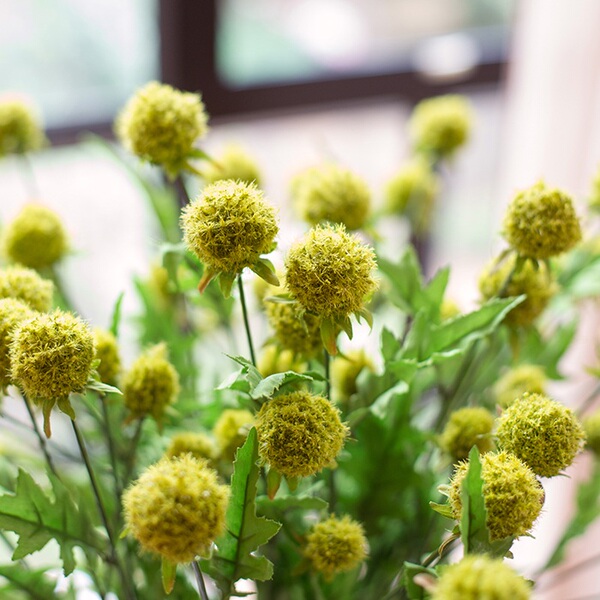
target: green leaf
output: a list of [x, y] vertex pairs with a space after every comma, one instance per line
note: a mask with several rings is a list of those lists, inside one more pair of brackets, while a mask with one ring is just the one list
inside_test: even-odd
[[161, 576], [164, 590], [166, 594], [170, 594], [172, 591], [174, 586], [177, 573], [177, 563], [172, 563], [163, 557], [161, 565]]
[[235, 282], [237, 277], [236, 273], [225, 272], [221, 272], [219, 276], [219, 284], [221, 292], [225, 298], [229, 298], [231, 295], [231, 290]]
[[110, 323], [109, 331], [118, 339], [119, 330], [122, 314], [122, 304], [125, 296], [125, 292], [121, 292], [117, 298], [113, 307]]
[[330, 355], [337, 355], [337, 338], [339, 331], [335, 322], [331, 319], [322, 319], [320, 326], [321, 339], [325, 348]]
[[2, 597], [8, 599], [7, 591], [18, 591], [24, 593], [29, 600], [47, 600], [55, 597], [54, 590], [56, 586], [55, 582], [46, 576], [45, 570], [29, 570], [20, 565], [0, 565], [0, 576], [6, 579], [10, 585], [0, 587], [0, 592], [2, 592]]
[[387, 363], [393, 360], [393, 359], [400, 350], [400, 343], [395, 336], [390, 330], [385, 327], [383, 327], [381, 334], [381, 350], [384, 361]]
[[211, 560], [203, 563], [206, 570], [216, 580], [226, 599], [234, 592], [234, 585], [237, 580], [243, 578], [265, 581], [271, 578], [273, 573], [273, 565], [267, 558], [256, 553], [259, 547], [264, 544], [279, 531], [280, 524], [271, 520], [256, 515], [256, 494], [259, 475], [258, 458], [258, 441], [256, 429], [252, 427], [243, 446], [238, 449], [231, 481], [231, 497], [226, 517], [226, 532], [216, 541], [217, 549]]
[[104, 395], [111, 393], [122, 395], [122, 392], [118, 388], [102, 382], [91, 377], [86, 384], [86, 389], [94, 391]]
[[451, 506], [448, 504], [441, 504], [431, 501], [430, 500], [429, 504], [434, 511], [443, 516], [450, 519], [454, 520], [454, 513]]
[[271, 500], [266, 496], [260, 496], [256, 498], [257, 507], [260, 513], [270, 518], [275, 519], [282, 513], [289, 510], [312, 511], [322, 511], [326, 510], [328, 506], [328, 502], [321, 498], [316, 496], [310, 496], [309, 495], [288, 495], [275, 498]]
[[51, 474], [48, 474], [51, 482], [54, 495], [53, 502], [26, 471], [19, 470], [15, 493], [0, 496], [0, 529], [16, 532], [19, 539], [12, 559], [17, 560], [41, 549], [53, 538], [58, 542], [65, 575], [71, 573], [75, 567], [73, 552], [75, 546], [87, 547], [97, 552], [105, 550], [105, 541], [94, 527], [84, 507], [77, 507], [69, 492], [59, 480]]
[[291, 371], [285, 371], [287, 372], [273, 374], [261, 380], [251, 392], [250, 394], [253, 399], [269, 398], [280, 388], [288, 384], [313, 381], [316, 379], [309, 374], [302, 374]]
[[435, 570], [405, 561], [402, 576], [402, 582], [406, 589], [409, 600], [425, 600], [431, 597], [430, 595], [424, 588], [414, 581], [415, 576], [422, 574], [428, 575], [434, 578], [438, 578]]
[[276, 274], [275, 268], [271, 262], [271, 261], [265, 258], [259, 258], [255, 264], [250, 267], [253, 272], [268, 283], [274, 286], [279, 286], [280, 282]]

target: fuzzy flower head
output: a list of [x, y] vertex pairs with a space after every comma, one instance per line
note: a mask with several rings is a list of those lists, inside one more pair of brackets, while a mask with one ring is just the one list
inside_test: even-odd
[[62, 259], [69, 250], [69, 243], [67, 234], [59, 217], [54, 211], [40, 204], [32, 203], [26, 205], [12, 222], [8, 223], [3, 233], [3, 252], [11, 261], [35, 269], [43, 269], [51, 266]]
[[600, 456], [600, 410], [597, 411], [589, 415], [584, 419], [582, 424], [586, 435], [586, 443], [585, 447], [593, 452], [595, 455]]
[[534, 394], [545, 394], [547, 386], [547, 377], [543, 368], [537, 365], [523, 364], [515, 367], [507, 371], [496, 383], [493, 390], [496, 401], [501, 407], [506, 408], [519, 398], [526, 392]]
[[524, 578], [519, 575], [500, 559], [492, 558], [484, 554], [473, 554], [466, 556], [459, 562], [443, 568], [432, 593], [431, 600], [529, 600], [531, 596], [530, 587]]
[[[543, 490], [531, 469], [515, 456], [504, 451], [499, 453], [489, 452], [481, 456], [484, 501], [487, 513], [486, 525], [489, 529], [491, 542], [511, 536], [521, 536], [529, 532], [541, 512], [544, 495]], [[460, 519], [462, 507], [461, 487], [468, 470], [469, 461], [460, 462], [450, 483], [449, 501], [456, 519]]]
[[385, 192], [386, 211], [392, 214], [406, 214], [415, 232], [420, 233], [427, 231], [430, 225], [435, 199], [439, 192], [439, 179], [427, 161], [421, 158], [416, 158], [405, 164], [387, 184]]
[[146, 350], [133, 364], [123, 378], [122, 387], [125, 405], [130, 413], [130, 420], [143, 418], [147, 415], [153, 416], [160, 427], [165, 409], [176, 400], [180, 390], [178, 373], [168, 359], [167, 348], [163, 342]]
[[292, 393], [278, 396], [264, 403], [257, 416], [255, 425], [257, 430], [259, 445], [259, 454], [262, 460], [278, 472], [288, 478], [306, 477], [314, 474], [331, 465], [341, 450], [348, 434], [348, 429], [341, 421], [339, 412], [326, 398], [303, 391], [297, 391]]
[[146, 470], [134, 484], [124, 493], [123, 504], [126, 530], [138, 541], [144, 550], [159, 555], [174, 564], [190, 563], [198, 556], [207, 555], [215, 539], [224, 531], [226, 510], [229, 498], [229, 488], [218, 483], [216, 473], [206, 463], [186, 454], [172, 458], [164, 458]]
[[100, 360], [97, 370], [101, 381], [107, 384], [115, 384], [121, 371], [121, 363], [117, 338], [110, 332], [104, 329], [96, 327], [93, 331], [96, 350], [96, 358]]
[[0, 158], [12, 154], [22, 154], [26, 152], [38, 150], [45, 144], [46, 140], [39, 120], [29, 107], [19, 100], [11, 99], [7, 100], [0, 100]]
[[468, 140], [471, 132], [473, 116], [470, 104], [464, 96], [456, 95], [447, 95], [423, 100], [417, 104], [410, 118], [409, 128], [414, 147], [419, 151], [441, 157], [449, 157]]
[[52, 307], [54, 288], [54, 284], [49, 280], [43, 279], [35, 270], [18, 266], [11, 266], [0, 270], [0, 298], [12, 298], [20, 300], [29, 306], [34, 310], [41, 312], [48, 312]]
[[257, 367], [262, 376], [265, 378], [273, 374], [280, 373], [292, 370], [301, 373], [306, 370], [306, 364], [296, 357], [295, 353], [290, 350], [282, 350], [278, 345], [272, 344], [268, 344], [263, 350], [258, 359]]
[[216, 451], [214, 442], [209, 436], [203, 433], [191, 432], [181, 432], [176, 434], [171, 438], [170, 443], [165, 453], [168, 458], [190, 454], [195, 458], [201, 460], [213, 461], [215, 459]]
[[38, 314], [34, 318], [24, 321], [15, 329], [9, 352], [11, 368], [11, 378], [25, 393], [32, 401], [41, 406], [44, 414], [44, 428], [47, 436], [50, 437], [50, 413], [55, 404], [71, 418], [75, 417], [68, 398], [69, 394], [82, 391], [91, 375], [95, 352], [93, 335], [87, 324], [72, 314], [57, 310], [50, 314]]
[[230, 179], [260, 186], [261, 182], [260, 170], [254, 158], [239, 146], [233, 144], [226, 147], [222, 154], [217, 157], [214, 163], [208, 163], [202, 170], [202, 176], [206, 183], [213, 183], [220, 180]]
[[494, 423], [494, 417], [486, 408], [476, 407], [467, 407], [454, 411], [451, 415], [440, 437], [439, 444], [455, 461], [467, 459], [472, 446], [477, 446], [481, 455], [493, 449], [493, 442], [491, 436]]
[[332, 394], [338, 402], [345, 402], [358, 391], [357, 384], [357, 378], [365, 369], [372, 372], [375, 370], [373, 362], [367, 354], [364, 349], [358, 349], [345, 352], [344, 356], [338, 356], [331, 362], [331, 372], [333, 384]]
[[298, 213], [301, 218], [313, 226], [326, 221], [344, 224], [349, 231], [361, 228], [365, 223], [370, 213], [371, 199], [371, 193], [366, 183], [359, 177], [349, 170], [333, 164], [328, 164], [322, 166], [310, 168], [296, 176], [292, 184], [292, 196]]
[[125, 147], [142, 159], [163, 167], [168, 175], [174, 179], [184, 169], [188, 168], [188, 160], [194, 157], [194, 142], [206, 135], [208, 117], [199, 95], [179, 91], [168, 85], [154, 81], [147, 84], [132, 97], [118, 116], [115, 125], [116, 133]]
[[545, 264], [541, 263], [536, 266], [530, 261], [526, 261], [518, 271], [513, 271], [516, 260], [515, 256], [511, 255], [499, 264], [495, 259], [483, 270], [479, 280], [479, 288], [483, 299], [487, 300], [496, 297], [512, 297], [526, 294], [526, 299], [510, 311], [505, 318], [505, 323], [512, 327], [529, 327], [540, 316], [557, 290], [557, 285]]
[[326, 578], [330, 578], [339, 573], [352, 570], [367, 557], [368, 545], [362, 525], [346, 515], [340, 518], [332, 514], [329, 518], [316, 524], [307, 536], [307, 542], [304, 552], [305, 557], [309, 560], [315, 570], [324, 574]]
[[[206, 266], [206, 273], [199, 286], [201, 291], [215, 275], [221, 274], [222, 290], [224, 277], [230, 281], [229, 289], [234, 278], [248, 266], [260, 276], [277, 285], [279, 282], [260, 256], [273, 250], [278, 229], [275, 209], [264, 200], [263, 193], [255, 185], [231, 180], [222, 180], [207, 186], [198, 198], [186, 207], [182, 216], [182, 225], [186, 244]], [[269, 270], [269, 274], [262, 274], [265, 267]]]
[[9, 349], [9, 346], [13, 338], [13, 334], [16, 327], [23, 322], [34, 317], [36, 314], [28, 305], [18, 300], [11, 298], [2, 298], [0, 301], [0, 392], [4, 391], [8, 385], [12, 383], [11, 379]]
[[221, 414], [213, 428], [213, 434], [216, 439], [220, 458], [233, 463], [237, 449], [244, 443], [251, 428], [254, 422], [254, 415], [249, 411], [241, 409], [226, 409]]
[[580, 223], [570, 196], [561, 190], [549, 188], [541, 181], [530, 187], [517, 193], [507, 209], [503, 225], [503, 234], [508, 243], [523, 257], [542, 260], [564, 253], [578, 244], [582, 237]]
[[496, 434], [501, 448], [515, 455], [531, 468], [533, 472], [542, 477], [552, 477], [557, 475], [571, 464], [584, 445], [585, 435], [583, 428], [572, 411], [563, 405], [541, 394], [532, 394], [526, 393], [507, 408], [498, 421]]

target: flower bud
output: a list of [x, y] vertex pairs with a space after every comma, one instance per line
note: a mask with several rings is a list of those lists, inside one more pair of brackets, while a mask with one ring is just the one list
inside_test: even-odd
[[494, 417], [487, 409], [479, 407], [467, 407], [454, 411], [451, 415], [440, 437], [439, 443], [443, 450], [447, 452], [455, 461], [467, 459], [472, 446], [477, 446], [481, 455], [493, 449], [493, 442], [491, 436], [494, 423]]
[[229, 462], [233, 462], [237, 450], [245, 441], [254, 421], [254, 416], [250, 411], [239, 409], [226, 409], [222, 413], [214, 426], [213, 431], [217, 444], [220, 458]]
[[121, 371], [121, 362], [119, 352], [118, 342], [115, 336], [110, 332], [101, 328], [97, 327], [93, 329], [96, 351], [96, 358], [101, 360], [97, 370], [101, 381], [107, 384], [115, 384]]
[[33, 269], [15, 266], [0, 269], [0, 298], [12, 298], [20, 300], [36, 311], [43, 312], [48, 312], [52, 307], [54, 285], [50, 280], [44, 279]]
[[16, 100], [5, 100], [0, 102], [0, 158], [12, 154], [19, 154], [40, 149], [46, 141], [40, 122], [29, 107], [23, 102]]
[[357, 379], [361, 372], [366, 369], [372, 372], [374, 371], [374, 365], [364, 349], [346, 351], [345, 356], [339, 356], [334, 359], [331, 364], [331, 377], [333, 386], [332, 393], [336, 400], [340, 402], [345, 402], [358, 391], [357, 386]]
[[172, 436], [170, 443], [166, 451], [165, 455], [169, 458], [190, 454], [196, 459], [209, 461], [209, 463], [215, 459], [216, 451], [213, 440], [207, 435], [203, 433], [189, 432], [181, 432]]
[[202, 170], [202, 176], [206, 183], [210, 184], [220, 180], [224, 180], [229, 179], [250, 184], [261, 185], [261, 178], [259, 168], [253, 157], [240, 147], [236, 145], [229, 145], [222, 154], [216, 157], [215, 163], [208, 163]]
[[526, 392], [534, 394], [546, 394], [547, 378], [544, 369], [539, 366], [528, 364], [521, 364], [507, 371], [496, 383], [493, 389], [496, 401], [501, 407], [506, 408], [519, 398]]

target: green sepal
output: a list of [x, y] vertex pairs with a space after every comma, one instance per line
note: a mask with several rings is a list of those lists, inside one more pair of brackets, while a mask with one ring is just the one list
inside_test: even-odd
[[270, 302], [282, 304], [294, 304], [297, 302], [295, 298], [293, 298], [290, 294], [286, 293], [284, 294], [280, 294], [269, 296], [264, 299], [265, 302]]
[[68, 396], [66, 396], [61, 398], [57, 399], [56, 404], [59, 410], [70, 417], [73, 421], [77, 418], [74, 410], [71, 404]]
[[340, 316], [335, 318], [336, 329], [340, 329], [345, 332], [349, 339], [353, 339], [353, 328], [351, 320], [348, 316]]
[[286, 482], [290, 491], [293, 492], [297, 489], [299, 482], [299, 478], [297, 477], [286, 477]]
[[267, 485], [267, 495], [271, 501], [274, 499], [280, 486], [282, 478], [281, 474], [274, 469], [273, 468], [269, 468], [266, 481]]
[[221, 272], [219, 276], [219, 286], [224, 298], [229, 298], [231, 295], [231, 290], [235, 281], [237, 277], [237, 273], [225, 272]]
[[43, 417], [43, 429], [45, 434], [47, 438], [51, 438], [51, 424], [50, 419], [52, 410], [56, 404], [56, 400], [53, 398], [47, 398], [42, 400], [41, 405]]
[[208, 285], [214, 278], [218, 273], [208, 267], [204, 272], [198, 284], [198, 289], [200, 293], [203, 293]]
[[455, 519], [454, 514], [450, 505], [448, 504], [442, 504], [431, 501], [430, 500], [429, 504], [432, 509], [439, 514], [445, 517], [451, 519]]
[[223, 166], [217, 161], [207, 153], [203, 150], [199, 148], [194, 148], [188, 153], [188, 157], [191, 158], [206, 160], [210, 162], [218, 168], [218, 169], [223, 170]]
[[357, 311], [356, 310], [354, 314], [360, 324], [361, 319], [364, 319], [369, 326], [372, 331], [373, 325], [373, 315], [369, 310], [365, 308], [361, 308], [361, 309]]
[[275, 268], [271, 261], [265, 258], [260, 257], [254, 264], [250, 266], [250, 269], [257, 275], [268, 283], [274, 286], [279, 286], [280, 282], [276, 274]]
[[122, 395], [122, 392], [116, 387], [105, 383], [97, 379], [92, 376], [91, 375], [86, 384], [86, 389], [97, 392], [102, 395], [107, 395], [105, 394], [112, 393]]
[[163, 557], [162, 560], [161, 569], [163, 588], [166, 594], [170, 594], [173, 589], [176, 577], [177, 564], [169, 561]]
[[330, 355], [336, 355], [338, 351], [337, 348], [337, 336], [339, 332], [336, 323], [331, 319], [322, 319], [320, 326], [321, 339], [325, 348]]

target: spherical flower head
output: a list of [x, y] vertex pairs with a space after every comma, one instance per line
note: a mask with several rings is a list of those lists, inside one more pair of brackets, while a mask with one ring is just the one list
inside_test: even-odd
[[323, 318], [345, 317], [362, 310], [365, 298], [374, 292], [377, 286], [372, 274], [376, 266], [374, 250], [363, 244], [355, 237], [347, 233], [343, 225], [321, 225], [310, 230], [304, 239], [294, 245], [290, 250], [286, 260], [286, 287], [305, 310]]
[[26, 104], [18, 100], [9, 99], [0, 102], [0, 157], [12, 154], [19, 154], [40, 149], [46, 141], [39, 119]]
[[515, 367], [507, 371], [497, 382], [494, 387], [494, 395], [497, 403], [504, 408], [508, 407], [525, 393], [545, 394], [547, 386], [547, 377], [543, 368], [537, 365], [523, 364]]
[[306, 364], [296, 357], [295, 353], [290, 350], [282, 350], [278, 345], [272, 344], [265, 346], [258, 359], [257, 367], [262, 376], [265, 378], [273, 374], [286, 372], [292, 370], [300, 373], [306, 370]]
[[[484, 501], [487, 513], [487, 524], [491, 541], [502, 539], [511, 536], [517, 537], [528, 533], [541, 512], [544, 495], [543, 490], [531, 469], [515, 456], [504, 451], [499, 453], [489, 452], [481, 456]], [[468, 470], [469, 461], [460, 462], [451, 481], [449, 499], [455, 518], [460, 519], [462, 507], [461, 487]]]
[[589, 198], [589, 208], [597, 213], [600, 209], [600, 168], [599, 166], [592, 181], [591, 192]]
[[374, 372], [374, 364], [363, 348], [345, 352], [343, 356], [337, 356], [331, 363], [331, 376], [333, 383], [333, 394], [336, 400], [340, 402], [345, 402], [358, 391], [357, 384], [357, 378], [364, 369]]
[[172, 436], [168, 447], [165, 454], [169, 458], [190, 454], [195, 458], [201, 460], [214, 461], [216, 454], [216, 449], [213, 440], [207, 435], [203, 433], [191, 432], [181, 432]]
[[206, 183], [213, 183], [220, 180], [230, 179], [260, 186], [261, 182], [260, 170], [254, 158], [242, 148], [236, 145], [228, 145], [222, 154], [217, 157], [214, 163], [208, 163], [202, 170], [202, 176]]
[[124, 377], [122, 383], [123, 396], [125, 405], [130, 413], [130, 419], [139, 419], [149, 415], [153, 417], [161, 427], [164, 412], [167, 406], [176, 400], [180, 390], [178, 373], [168, 359], [167, 347], [163, 342], [150, 348], [138, 357]]
[[305, 391], [298, 391], [275, 397], [263, 404], [256, 418], [256, 426], [259, 443], [259, 454], [262, 460], [282, 475], [291, 478], [310, 476], [331, 465], [341, 450], [348, 434], [348, 429], [341, 421], [339, 412], [325, 397], [313, 395]]
[[254, 415], [249, 411], [241, 409], [226, 409], [221, 414], [213, 428], [213, 434], [217, 442], [219, 453], [219, 457], [229, 462], [234, 460], [236, 451], [245, 441], [250, 430], [254, 423]]
[[3, 252], [13, 262], [35, 269], [42, 269], [52, 266], [66, 255], [69, 249], [68, 237], [59, 216], [52, 210], [40, 204], [31, 203], [26, 205], [12, 222], [8, 223], [3, 233]]
[[204, 106], [199, 95], [179, 91], [168, 85], [154, 81], [147, 84], [132, 97], [117, 118], [115, 125], [116, 133], [125, 147], [142, 159], [163, 167], [170, 177], [175, 178], [182, 169], [186, 168], [188, 160], [193, 157], [194, 143], [206, 135], [208, 118]]
[[414, 230], [419, 233], [427, 231], [430, 225], [435, 199], [439, 192], [439, 179], [425, 159], [417, 158], [405, 164], [387, 184], [385, 194], [386, 211], [392, 214], [406, 214], [409, 219]]
[[579, 243], [582, 237], [580, 223], [570, 196], [561, 190], [548, 188], [543, 181], [517, 193], [507, 209], [503, 225], [503, 234], [508, 243], [523, 257], [537, 259], [547, 259], [567, 251]]
[[54, 284], [49, 280], [42, 278], [35, 270], [23, 267], [15, 266], [11, 266], [0, 270], [0, 298], [12, 298], [20, 300], [29, 306], [34, 310], [41, 312], [48, 312], [52, 307], [54, 288]]
[[[504, 322], [511, 327], [527, 327], [532, 325], [537, 318], [545, 309], [557, 290], [557, 285], [545, 264], [541, 263], [536, 266], [530, 261], [526, 261], [517, 272], [513, 272], [516, 258], [513, 254], [500, 263], [495, 260], [488, 264], [481, 274], [479, 281], [479, 288], [483, 299], [487, 300], [499, 296], [505, 298], [526, 294], [526, 299], [510, 311], [505, 318]], [[505, 283], [510, 276], [509, 284]]]
[[417, 104], [410, 118], [409, 128], [414, 147], [423, 152], [441, 157], [449, 157], [469, 139], [473, 121], [471, 105], [464, 96], [456, 95], [446, 95], [424, 100]]
[[310, 168], [298, 175], [292, 183], [292, 197], [300, 217], [310, 224], [315, 225], [326, 221], [344, 224], [348, 230], [359, 229], [364, 225], [370, 213], [371, 199], [371, 193], [365, 181], [349, 170], [333, 164], [328, 164], [322, 166]]
[[213, 273], [239, 274], [246, 267], [253, 267], [259, 259], [260, 255], [271, 252], [278, 230], [275, 209], [264, 200], [263, 193], [255, 185], [231, 180], [222, 180], [206, 186], [200, 196], [185, 208], [182, 217], [182, 224], [185, 243]]
[[115, 336], [110, 332], [97, 326], [93, 331], [96, 350], [96, 359], [100, 360], [97, 370], [101, 381], [107, 384], [115, 384], [121, 371], [121, 363], [118, 342]]
[[600, 410], [599, 410], [589, 415], [584, 419], [582, 424], [586, 435], [586, 443], [585, 447], [593, 452], [595, 455], [600, 456]]
[[175, 458], [164, 458], [146, 470], [134, 484], [124, 493], [123, 504], [126, 530], [138, 541], [144, 550], [157, 554], [174, 564], [190, 563], [198, 556], [207, 555], [215, 539], [224, 531], [226, 510], [229, 498], [229, 488], [218, 483], [216, 473], [189, 453]]
[[310, 314], [304, 314], [296, 304], [280, 303], [266, 301], [265, 306], [266, 315], [269, 325], [273, 331], [274, 338], [281, 349], [292, 351], [294, 355], [311, 358], [322, 352], [323, 348], [320, 331], [320, 320], [317, 316]]
[[2, 298], [0, 301], [0, 392], [4, 391], [8, 385], [12, 383], [11, 378], [9, 348], [16, 327], [23, 322], [34, 317], [37, 314], [28, 305], [18, 300], [11, 298]]
[[448, 566], [441, 569], [440, 576], [432, 593], [430, 600], [529, 600], [531, 596], [530, 586], [524, 578], [520, 576], [500, 559], [492, 558], [484, 554], [473, 554], [465, 556], [460, 562]]
[[476, 407], [467, 407], [454, 411], [451, 415], [440, 437], [439, 444], [455, 461], [467, 459], [472, 446], [477, 446], [481, 455], [493, 449], [493, 442], [491, 436], [494, 423], [494, 417], [486, 408]]
[[496, 433], [500, 447], [516, 456], [529, 466], [533, 472], [542, 477], [554, 477], [571, 464], [584, 445], [585, 435], [583, 428], [572, 411], [563, 405], [541, 394], [532, 394], [526, 393], [510, 405], [498, 420]]
[[304, 552], [305, 557], [309, 560], [315, 570], [324, 574], [327, 578], [331, 578], [336, 574], [352, 570], [367, 557], [368, 545], [362, 525], [346, 515], [340, 518], [332, 514], [329, 518], [316, 524], [307, 536], [307, 542]]

